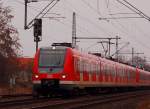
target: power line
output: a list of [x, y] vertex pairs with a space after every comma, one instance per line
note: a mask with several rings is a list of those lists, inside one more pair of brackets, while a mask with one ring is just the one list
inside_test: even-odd
[[[42, 9], [39, 14], [36, 15], [35, 18], [33, 18], [33, 20], [31, 20], [27, 25], [27, 2], [28, 4], [27, 0], [25, 0], [25, 29], [28, 29], [32, 27], [33, 26], [32, 23], [34, 22], [34, 19], [39, 18], [37, 19], [39, 19], [45, 16], [47, 12], [48, 12], [60, 1], [58, 0], [53, 0]], [[52, 5], [48, 10], [47, 8], [51, 5]], [[43, 14], [42, 14], [45, 10], [46, 12]], [[53, 3], [54, 3], [54, 4], [53, 5]], [[46, 9], [47, 9], [47, 10], [46, 11]], [[41, 15], [41, 16], [40, 17], [40, 15]]]
[[[128, 2], [129, 1], [123, 0], [125, 3], [122, 2], [120, 0], [117, 0], [118, 2], [125, 6], [132, 11], [136, 13], [140, 16], [146, 19], [147, 20], [150, 21], [150, 17], [148, 16], [130, 3]], [[127, 3], [125, 4], [125, 3]]]
[[[119, 29], [124, 33], [128, 35], [127, 36], [129, 35], [131, 37], [128, 37], [134, 39], [137, 43], [149, 49], [150, 47], [147, 46], [136, 38], [134, 38], [126, 31], [124, 30], [128, 30], [116, 19], [115, 20], [117, 23], [118, 24], [123, 28], [125, 28], [123, 30]], [[112, 22], [111, 23], [114, 27], [114, 24]], [[110, 15], [112, 16], [111, 13]], [[110, 14], [110, 11], [109, 12]], [[115, 26], [115, 27], [116, 27], [117, 26]], [[133, 36], [134, 36], [134, 35], [133, 34]]]
[[[90, 5], [87, 1], [83, 0], [81, 1], [85, 4], [91, 9], [95, 12], [97, 13], [95, 14], [102, 15], [94, 8], [92, 8], [94, 7]], [[98, 0], [97, 3], [99, 4]], [[98, 7], [99, 7], [99, 6], [98, 5]]]
[[[37, 12], [39, 12], [38, 8], [37, 10], [36, 8], [37, 7], [31, 6], [27, 6]], [[24, 5], [26, 4], [18, 0], [14, 0], [14, 2], [16, 2], [22, 5]]]
[[[110, 34], [106, 31], [106, 30], [95, 23], [86, 17], [81, 15], [82, 14], [76, 13], [77, 17], [78, 15], [80, 19], [81, 18], [83, 21], [87, 21], [86, 22], [91, 24], [96, 27], [96, 28], [102, 30], [100, 31], [110, 36], [112, 35]], [[72, 8], [75, 7], [67, 0], [68, 4], [69, 2], [69, 7], [71, 5]], [[75, 10], [79, 10], [77, 9], [74, 8], [74, 10], [72, 9], [72, 12], [74, 11]], [[79, 11], [79, 12], [80, 12], [81, 11]]]

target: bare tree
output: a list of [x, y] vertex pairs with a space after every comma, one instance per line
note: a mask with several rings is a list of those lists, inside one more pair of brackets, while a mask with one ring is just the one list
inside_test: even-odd
[[19, 49], [21, 46], [18, 41], [19, 41], [17, 29], [15, 28], [14, 27], [11, 23], [11, 21], [13, 17], [13, 15], [11, 15], [11, 11], [9, 7], [4, 7], [2, 3], [0, 3], [0, 81], [8, 81], [8, 79], [7, 79], [12, 73], [17, 72], [14, 70], [17, 70], [17, 65], [16, 58], [19, 54], [17, 53], [19, 53]]

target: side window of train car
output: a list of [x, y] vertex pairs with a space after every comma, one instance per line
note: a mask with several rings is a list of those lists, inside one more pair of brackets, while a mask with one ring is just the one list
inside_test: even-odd
[[107, 66], [105, 62], [104, 65], [104, 75], [107, 75]]
[[110, 76], [110, 68], [112, 67], [109, 67], [109, 63], [107, 63], [107, 76]]
[[92, 63], [91, 61], [89, 65], [90, 71], [88, 72], [92, 73]]
[[85, 60], [83, 58], [82, 63], [82, 72], [85, 72]]
[[123, 70], [124, 74], [123, 76], [125, 79], [126, 75], [126, 70], [124, 65]]
[[121, 71], [120, 76], [123, 77], [123, 67], [121, 65], [120, 69], [120, 73]]
[[80, 70], [78, 69], [80, 69], [80, 65], [79, 60], [80, 59], [76, 58], [76, 69], [79, 74]]
[[83, 73], [84, 69], [84, 64], [83, 66], [84, 62], [82, 58], [80, 60], [80, 73]]
[[127, 69], [125, 65], [124, 70], [125, 74], [125, 78], [129, 77], [128, 76]]
[[81, 67], [80, 69], [81, 63], [79, 58], [78, 61], [78, 72], [81, 73], [81, 69], [80, 71]]
[[87, 68], [89, 74], [90, 72], [90, 63], [88, 61]]
[[98, 72], [100, 75], [101, 71], [101, 63], [99, 61], [98, 66]]
[[120, 71], [120, 67], [117, 68], [118, 73], [118, 77], [120, 77], [121, 73]]
[[124, 66], [122, 66], [122, 76], [124, 79], [125, 75]]
[[85, 72], [89, 73], [88, 72], [88, 63], [86, 59], [84, 64]]
[[124, 79], [125, 75], [124, 66], [122, 66], [122, 76]]
[[120, 70], [120, 77], [123, 77], [123, 67], [121, 65]]
[[98, 62], [97, 65], [97, 74], [100, 74], [100, 66]]
[[104, 67], [104, 63], [102, 61], [101, 66], [101, 74], [104, 75], [105, 74], [104, 71], [105, 73]]
[[77, 71], [77, 59], [78, 58], [74, 57], [74, 69], [76, 73]]
[[123, 71], [122, 73], [123, 69], [122, 71], [122, 65], [120, 68], [120, 77], [124, 76], [123, 75]]
[[114, 68], [112, 63], [110, 73], [112, 77], [116, 76], [114, 74]]
[[127, 78], [129, 81], [129, 74], [128, 67], [126, 67]]
[[100, 73], [98, 71], [98, 63], [96, 63], [96, 74]]
[[120, 74], [119, 72], [121, 78], [122, 76], [122, 68], [120, 66], [119, 70]]
[[92, 63], [92, 73], [94, 73], [95, 67], [95, 65], [93, 61]]
[[82, 62], [81, 58], [78, 58], [77, 64], [77, 68], [79, 73], [82, 73]]
[[102, 76], [103, 72], [103, 63], [101, 61], [100, 68], [100, 73]]
[[116, 76], [116, 71], [115, 64], [113, 64], [113, 74], [115, 78]]

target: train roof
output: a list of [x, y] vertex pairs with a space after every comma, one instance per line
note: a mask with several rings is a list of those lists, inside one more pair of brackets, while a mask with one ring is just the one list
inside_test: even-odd
[[39, 48], [42, 50], [46, 50], [51, 49], [49, 50], [54, 49], [66, 49], [70, 47], [60, 46], [51, 46], [49, 47], [43, 47]]

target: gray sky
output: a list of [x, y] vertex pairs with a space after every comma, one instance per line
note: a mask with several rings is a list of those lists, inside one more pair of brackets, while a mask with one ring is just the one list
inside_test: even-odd
[[[113, 17], [109, 14], [122, 13], [134, 13], [116, 1], [117, 0], [109, 0], [109, 3], [107, 2], [108, 0], [60, 0], [60, 2], [51, 10], [47, 16], [55, 17], [59, 16], [52, 13], [60, 14], [61, 17], [65, 17], [65, 19], [49, 19], [43, 18], [43, 31], [42, 42], [39, 43], [39, 46], [50, 46], [54, 42], [71, 42], [72, 22], [72, 14], [74, 10], [77, 14], [77, 36], [82, 37], [114, 37], [117, 35], [121, 37], [120, 44], [120, 48], [126, 42], [130, 42], [129, 46], [122, 51], [130, 52], [133, 46], [137, 52], [144, 52], [145, 56], [150, 57], [149, 52], [150, 54], [150, 32], [149, 30], [150, 26], [150, 22], [144, 19], [126, 19], [108, 20], [110, 21], [102, 20], [98, 20], [99, 17]], [[32, 29], [28, 30], [24, 30], [24, 5], [21, 3], [24, 3], [24, 0], [1, 0], [4, 4], [4, 6], [10, 6], [13, 11], [12, 14], [15, 16], [12, 22], [19, 32], [20, 42], [22, 46], [22, 51], [24, 56], [33, 56], [35, 52], [35, 44], [33, 40], [33, 33]], [[103, 52], [101, 45], [93, 45], [98, 41], [94, 40], [88, 41], [84, 40], [78, 43], [81, 49], [85, 51], [91, 50], [89, 51], [99, 51]], [[150, 0], [127, 0], [131, 3], [150, 17]], [[29, 21], [49, 2], [43, 2], [33, 3], [27, 4], [30, 6], [28, 12]], [[115, 17], [128, 16], [139, 16], [137, 15], [118, 15]], [[114, 51], [113, 46], [112, 48], [112, 54]]]

